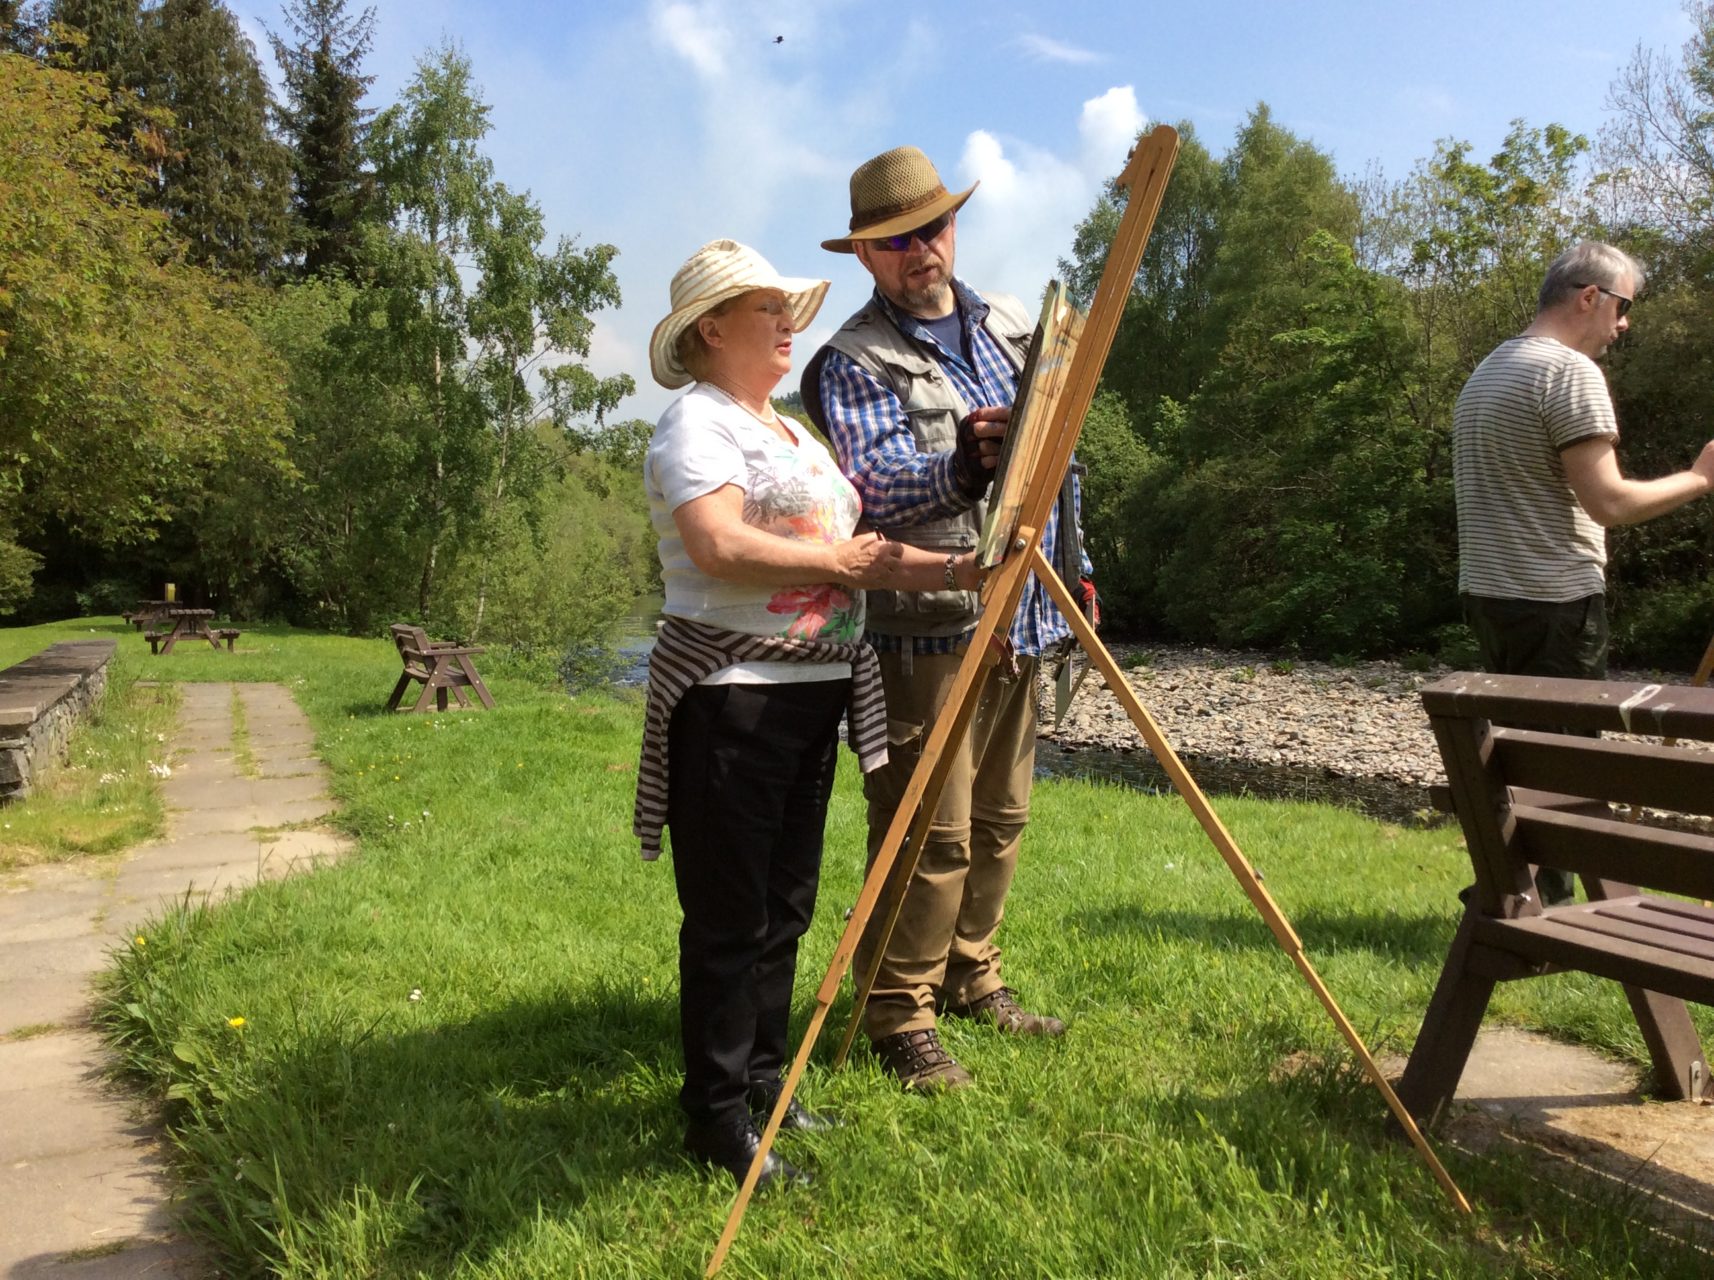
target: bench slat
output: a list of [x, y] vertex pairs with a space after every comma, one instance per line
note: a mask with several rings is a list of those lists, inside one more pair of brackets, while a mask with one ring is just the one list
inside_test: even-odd
[[1562, 910], [1547, 915], [1508, 920], [1480, 919], [1474, 935], [1485, 944], [1646, 989], [1703, 1003], [1714, 1003], [1714, 962], [1687, 956], [1678, 951], [1628, 939], [1598, 935], [1586, 929], [1570, 928], [1561, 921]]
[[1520, 729], [1495, 729], [1493, 735], [1496, 756], [1510, 785], [1602, 798], [1623, 803], [1703, 815], [1714, 815], [1714, 754], [1646, 743], [1579, 738]]
[[1648, 909], [1647, 898], [1614, 907], [1610, 904], [1599, 904], [1607, 909], [1572, 907], [1556, 912], [1553, 917], [1569, 928], [1585, 929], [1593, 933], [1647, 943], [1660, 948], [1703, 960], [1714, 961], [1714, 938], [1699, 937], [1694, 932], [1674, 927], [1672, 917], [1662, 917]]
[[1481, 719], [1502, 723], [1666, 736], [1714, 742], [1714, 687], [1662, 686], [1625, 682], [1596, 682], [1570, 679], [1457, 673], [1424, 688], [1420, 696], [1429, 715]]
[[1697, 898], [1714, 898], [1714, 837], [1544, 808], [1517, 806], [1512, 809], [1519, 847], [1530, 862], [1629, 884], [1636, 884]]

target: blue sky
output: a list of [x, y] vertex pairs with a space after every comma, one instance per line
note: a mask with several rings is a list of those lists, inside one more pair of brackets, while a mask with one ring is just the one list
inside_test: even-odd
[[[651, 382], [646, 355], [649, 332], [666, 309], [671, 272], [705, 240], [727, 235], [758, 247], [785, 274], [830, 277], [828, 301], [799, 349], [799, 363], [868, 292], [868, 278], [851, 256], [824, 253], [818, 243], [846, 229], [849, 171], [869, 155], [908, 142], [926, 150], [949, 185], [983, 184], [959, 218], [958, 273], [977, 285], [1036, 298], [1076, 227], [1144, 121], [1190, 119], [1211, 151], [1224, 152], [1248, 110], [1266, 100], [1280, 123], [1332, 153], [1341, 171], [1355, 176], [1372, 164], [1400, 179], [1444, 137], [1469, 141], [1485, 159], [1515, 118], [1595, 134], [1607, 117], [1608, 86], [1639, 44], [1676, 54], [1691, 30], [1678, 0], [1416, 0], [1328, 0], [1314, 5], [1212, 0], [1197, 5], [1136, 0], [1047, 6], [955, 0], [899, 8], [839, 0], [649, 0], [641, 3], [529, 0], [376, 0], [373, 106], [393, 101], [421, 58], [449, 39], [463, 48], [493, 113], [488, 148], [500, 180], [533, 193], [551, 233], [616, 244], [624, 307], [600, 314], [591, 362], [599, 374], [630, 372], [639, 387], [618, 415], [655, 418], [673, 396]], [[261, 28], [283, 26], [276, 0], [229, 0], [273, 72]]]

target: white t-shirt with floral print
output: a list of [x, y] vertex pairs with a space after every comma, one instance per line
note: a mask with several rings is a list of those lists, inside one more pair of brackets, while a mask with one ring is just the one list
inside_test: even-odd
[[[644, 464], [645, 486], [663, 570], [666, 614], [748, 634], [853, 642], [863, 635], [862, 593], [831, 582], [774, 588], [726, 581], [704, 575], [691, 561], [671, 514], [679, 506], [731, 484], [743, 490], [742, 519], [749, 525], [783, 537], [830, 544], [851, 537], [860, 515], [860, 499], [825, 447], [801, 425], [783, 416], [780, 421], [796, 438], [790, 444], [717, 389], [698, 382], [666, 410], [656, 427]], [[843, 678], [851, 675], [849, 664], [751, 662], [721, 669], [701, 683], [761, 683]]]

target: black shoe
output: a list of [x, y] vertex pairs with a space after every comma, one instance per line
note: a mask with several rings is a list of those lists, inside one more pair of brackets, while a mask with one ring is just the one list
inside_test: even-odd
[[[761, 1143], [760, 1132], [748, 1114], [727, 1119], [689, 1122], [684, 1139], [684, 1148], [689, 1155], [706, 1164], [726, 1170], [741, 1187]], [[763, 1163], [757, 1184], [758, 1188], [777, 1183], [807, 1186], [813, 1180], [807, 1172], [794, 1166], [770, 1150]]]
[[[829, 1114], [810, 1111], [802, 1106], [794, 1092], [781, 1123], [781, 1129], [809, 1133], [823, 1132], [839, 1127], [842, 1121]], [[779, 1081], [752, 1083], [748, 1097], [750, 1109], [758, 1127], [763, 1127], [775, 1108], [782, 1086]]]

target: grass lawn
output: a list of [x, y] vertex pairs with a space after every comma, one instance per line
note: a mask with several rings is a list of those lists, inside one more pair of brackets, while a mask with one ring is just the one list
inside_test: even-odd
[[[317, 1277], [688, 1277], [700, 1275], [733, 1198], [729, 1181], [707, 1177], [678, 1154], [675, 907], [670, 866], [641, 864], [628, 828], [641, 705], [606, 695], [570, 699], [484, 663], [497, 711], [397, 718], [380, 711], [399, 667], [391, 645], [265, 627], [246, 631], [237, 652], [126, 658], [156, 680], [280, 680], [312, 718], [357, 854], [345, 863], [156, 921], [116, 960], [101, 1014], [131, 1073], [168, 1108], [190, 1218], [232, 1273]], [[1410, 1147], [1384, 1136], [1385, 1108], [1180, 801], [1084, 783], [1042, 783], [1005, 930], [1008, 974], [1029, 1005], [1065, 1015], [1072, 1028], [1060, 1043], [1019, 1042], [956, 1023], [945, 1036], [979, 1083], [946, 1099], [904, 1097], [860, 1051], [843, 1072], [825, 1066], [844, 1019], [836, 1009], [802, 1096], [847, 1121], [830, 1135], [781, 1142], [819, 1175], [811, 1190], [758, 1195], [723, 1274], [739, 1277], [1641, 1277], [1706, 1275], [1706, 1258], [1645, 1229], [1617, 1194], [1539, 1184], [1521, 1164], [1441, 1152], [1479, 1210], [1474, 1225], [1456, 1217]], [[1219, 799], [1218, 810], [1296, 926], [1329, 987], [1377, 1051], [1408, 1049], [1444, 954], [1467, 865], [1453, 830], [1401, 831], [1328, 807]], [[1641, 1061], [1645, 1053], [1617, 988], [1567, 975], [1502, 989], [1494, 1014]], [[800, 964], [800, 1025], [861, 875], [862, 807], [853, 760], [844, 756], [832, 809], [821, 905]], [[87, 626], [0, 632], [0, 662]]]

